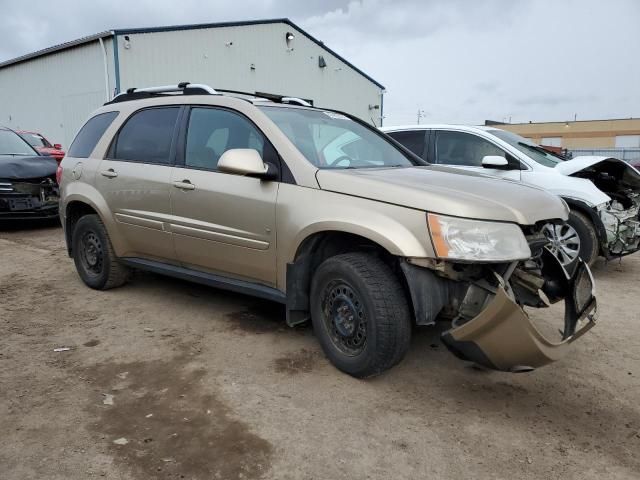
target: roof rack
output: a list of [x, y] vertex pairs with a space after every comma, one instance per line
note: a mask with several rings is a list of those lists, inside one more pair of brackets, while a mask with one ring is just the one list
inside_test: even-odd
[[202, 84], [194, 84], [187, 82], [182, 82], [176, 85], [170, 85], [141, 88], [129, 88], [124, 92], [117, 95], [110, 101], [105, 103], [104, 105], [128, 101], [155, 97], [175, 94], [179, 92], [185, 95], [220, 95], [223, 93], [227, 93], [247, 96], [278, 103], [312, 107], [314, 103], [312, 99], [304, 99], [296, 97], [260, 92], [247, 92], [235, 90], [219, 89], [215, 90], [210, 86]]
[[248, 96], [257, 98], [258, 99], [262, 99], [269, 100], [276, 103], [280, 103], [312, 107], [314, 103], [313, 99], [304, 99], [290, 96], [274, 94], [263, 92], [248, 92], [235, 90], [221, 89], [217, 89], [217, 92], [235, 94]]
[[159, 96], [180, 92], [185, 95], [217, 95], [221, 94], [209, 86], [202, 84], [193, 84], [189, 82], [182, 82], [176, 85], [170, 85], [141, 88], [129, 88], [123, 93], [118, 94], [110, 101], [105, 103], [104, 105]]

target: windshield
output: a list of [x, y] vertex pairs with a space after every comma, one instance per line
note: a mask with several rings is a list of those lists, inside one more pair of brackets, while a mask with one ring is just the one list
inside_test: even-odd
[[328, 111], [281, 107], [261, 106], [259, 108], [276, 124], [304, 156], [316, 167], [326, 169], [393, 167], [407, 167], [421, 163], [405, 154], [382, 136], [342, 114]]
[[560, 158], [555, 156], [529, 140], [514, 133], [503, 130], [496, 129], [490, 131], [490, 133], [513, 146], [533, 160], [544, 166], [553, 167], [562, 162]]
[[33, 156], [38, 154], [17, 134], [9, 130], [0, 130], [0, 155], [10, 155]]
[[21, 133], [20, 136], [29, 143], [32, 147], [44, 147], [51, 148], [51, 144], [42, 136], [36, 133]]

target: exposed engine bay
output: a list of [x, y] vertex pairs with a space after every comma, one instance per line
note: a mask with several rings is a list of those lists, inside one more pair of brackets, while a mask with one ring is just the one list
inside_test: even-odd
[[[552, 362], [564, 354], [567, 346], [591, 328], [596, 322], [597, 306], [593, 291], [593, 279], [587, 265], [580, 260], [571, 276], [547, 247], [548, 241], [542, 232], [526, 236], [533, 254], [530, 259], [503, 264], [459, 264], [447, 262], [434, 262], [430, 265], [419, 265], [410, 260], [401, 265], [406, 274], [418, 325], [434, 324], [438, 320], [451, 320], [451, 328], [442, 334], [443, 343], [458, 357], [494, 369], [513, 372], [530, 370]], [[547, 308], [564, 301], [564, 313], [558, 338], [548, 338], [525, 311], [525, 307]]]
[[605, 257], [618, 257], [630, 254], [640, 249], [640, 173], [635, 169], [621, 160], [611, 158], [604, 160], [574, 174], [571, 176], [588, 179], [593, 182], [596, 187], [610, 197], [611, 201], [599, 207], [598, 212], [606, 238], [602, 243], [606, 246]]

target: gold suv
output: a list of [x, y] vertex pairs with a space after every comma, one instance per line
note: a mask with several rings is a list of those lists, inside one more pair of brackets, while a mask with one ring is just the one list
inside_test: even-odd
[[[132, 269], [149, 270], [286, 304], [286, 322], [293, 325], [310, 320], [327, 357], [341, 370], [357, 377], [373, 376], [399, 363], [409, 348], [412, 325], [433, 325], [438, 319], [452, 322], [441, 339], [458, 357], [504, 371], [524, 371], [551, 362], [594, 323], [596, 310], [591, 273], [582, 261], [569, 275], [547, 248], [541, 225], [567, 220], [568, 206], [559, 198], [537, 188], [429, 164], [377, 129], [346, 113], [313, 107], [303, 100], [274, 95], [216, 91], [207, 86], [184, 83], [176, 86], [128, 90], [95, 112], [78, 133], [60, 167], [61, 216], [69, 252], [83, 281], [91, 288], [108, 289], [125, 284]], [[548, 338], [523, 308], [542, 308], [564, 301], [562, 338]]]

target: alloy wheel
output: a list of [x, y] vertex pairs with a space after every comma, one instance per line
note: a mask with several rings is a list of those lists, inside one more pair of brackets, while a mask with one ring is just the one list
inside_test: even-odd
[[570, 225], [566, 223], [562, 224], [546, 224], [543, 228], [543, 232], [550, 242], [549, 249], [560, 262], [565, 267], [569, 265], [579, 257], [580, 251], [580, 238], [577, 231]]

